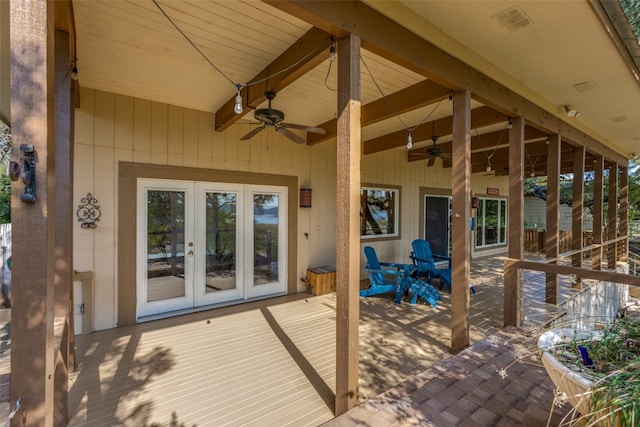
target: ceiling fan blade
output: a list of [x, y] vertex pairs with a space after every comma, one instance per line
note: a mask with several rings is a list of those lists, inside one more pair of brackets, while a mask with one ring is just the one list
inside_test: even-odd
[[303, 130], [309, 132], [321, 134], [325, 134], [326, 132], [324, 129], [317, 127], [308, 126], [282, 122], [284, 123], [280, 123], [280, 126], [288, 128]]
[[430, 157], [427, 163], [428, 168], [429, 166], [433, 166], [435, 163], [436, 157]]
[[299, 144], [305, 144], [306, 140], [303, 138], [297, 135], [285, 128], [280, 126], [279, 126], [275, 128], [276, 132], [280, 133], [286, 137]]
[[247, 134], [240, 138], [242, 140], [248, 140], [250, 139], [260, 132], [266, 128], [266, 126], [259, 126], [261, 127], [257, 127], [249, 132]]

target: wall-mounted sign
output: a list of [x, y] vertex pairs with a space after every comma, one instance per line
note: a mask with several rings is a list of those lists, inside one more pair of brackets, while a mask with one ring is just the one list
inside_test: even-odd
[[487, 195], [499, 195], [500, 193], [499, 189], [497, 188], [495, 188], [487, 187], [486, 192]]

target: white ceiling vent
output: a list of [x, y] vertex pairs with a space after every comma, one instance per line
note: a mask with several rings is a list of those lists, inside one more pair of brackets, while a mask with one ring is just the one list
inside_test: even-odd
[[572, 85], [572, 87], [576, 90], [580, 92], [582, 92], [593, 89], [596, 87], [595, 83], [592, 81], [586, 81], [584, 82]]
[[615, 117], [611, 117], [610, 120], [615, 123], [617, 123], [622, 122], [627, 120], [627, 117], [625, 116], [617, 116]]
[[492, 19], [496, 19], [500, 24], [510, 32], [523, 28], [531, 24], [533, 24], [533, 20], [527, 16], [521, 8], [517, 6], [514, 6], [496, 14], [492, 16]]

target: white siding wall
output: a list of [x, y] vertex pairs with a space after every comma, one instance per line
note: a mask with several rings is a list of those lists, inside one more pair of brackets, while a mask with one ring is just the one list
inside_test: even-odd
[[[81, 108], [76, 110], [75, 137], [74, 204], [91, 191], [101, 208], [102, 216], [96, 230], [84, 230], [77, 222], [74, 231], [74, 270], [95, 272], [95, 328], [100, 329], [115, 327], [117, 304], [117, 191], [118, 165], [120, 161], [297, 176], [301, 187], [308, 187], [313, 189], [313, 208], [299, 208], [298, 237], [298, 278], [305, 277], [307, 268], [335, 263], [336, 193], [336, 144], [334, 140], [311, 147], [295, 144], [268, 129], [249, 141], [238, 140], [251, 128], [245, 124], [232, 125], [224, 134], [213, 131], [214, 114], [91, 89], [81, 88]], [[425, 168], [425, 162], [408, 163], [406, 151], [401, 149], [365, 156], [362, 160], [362, 182], [402, 186], [401, 239], [374, 243], [381, 259], [402, 262], [408, 262], [411, 241], [417, 237], [419, 228], [419, 187], [451, 188], [451, 169], [443, 169], [438, 165]], [[487, 186], [500, 188], [501, 194], [506, 194], [506, 178], [488, 178], [482, 174], [475, 174], [472, 183], [473, 193], [484, 194]], [[305, 290], [304, 284], [299, 281], [299, 290]]]
[[[525, 228], [534, 228], [542, 230], [546, 230], [546, 201], [537, 197], [525, 197], [524, 212]], [[559, 224], [560, 230], [567, 231], [572, 231], [572, 208], [565, 204], [560, 204], [560, 222]], [[584, 215], [584, 220], [583, 225], [584, 231], [591, 231], [593, 222], [589, 210], [585, 208]]]
[[[239, 141], [240, 137], [250, 129], [248, 125], [233, 125], [225, 134], [213, 131], [213, 114], [90, 89], [81, 88], [81, 107], [76, 110], [75, 133], [74, 201], [77, 205], [80, 199], [90, 192], [97, 198], [102, 214], [96, 230], [84, 230], [77, 222], [74, 231], [74, 269], [81, 271], [95, 271], [96, 329], [114, 328], [116, 322], [117, 232], [117, 188], [118, 166], [120, 161], [299, 176], [300, 184], [313, 188], [314, 208], [300, 210], [299, 225], [299, 254], [298, 277], [304, 277], [307, 267], [322, 264], [335, 264], [335, 178], [335, 144], [324, 144], [311, 148], [292, 143], [274, 132], [266, 131], [249, 141]], [[308, 240], [303, 237], [305, 232], [311, 233]]]

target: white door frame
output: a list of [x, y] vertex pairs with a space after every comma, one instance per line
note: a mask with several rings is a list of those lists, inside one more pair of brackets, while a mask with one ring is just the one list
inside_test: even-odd
[[[193, 287], [188, 284], [193, 282], [195, 256], [187, 256], [189, 248], [185, 245], [184, 264], [184, 283], [185, 295], [180, 297], [147, 302], [148, 291], [147, 268], [147, 222], [148, 217], [147, 206], [147, 194], [149, 190], [166, 191], [185, 191], [185, 212], [193, 202], [193, 184], [187, 181], [169, 180], [159, 180], [139, 179], [137, 189], [137, 248], [136, 252], [137, 264], [137, 317], [152, 315], [168, 311], [178, 310], [193, 307], [194, 300]], [[185, 215], [185, 232], [184, 240], [186, 245], [194, 241], [194, 227], [188, 223], [189, 216]]]
[[[276, 186], [171, 180], [138, 178], [137, 187], [137, 248], [136, 252], [137, 302], [137, 318], [191, 308], [234, 301], [286, 294], [287, 288], [287, 225], [288, 187]], [[147, 302], [148, 283], [147, 278], [147, 195], [149, 190], [185, 191], [185, 245], [192, 243], [193, 256], [185, 256], [185, 296], [163, 300]], [[233, 289], [206, 293], [206, 193], [237, 193], [236, 208], [236, 287]], [[254, 285], [254, 198], [255, 194], [270, 194], [278, 197], [278, 224], [277, 281], [258, 285]]]

